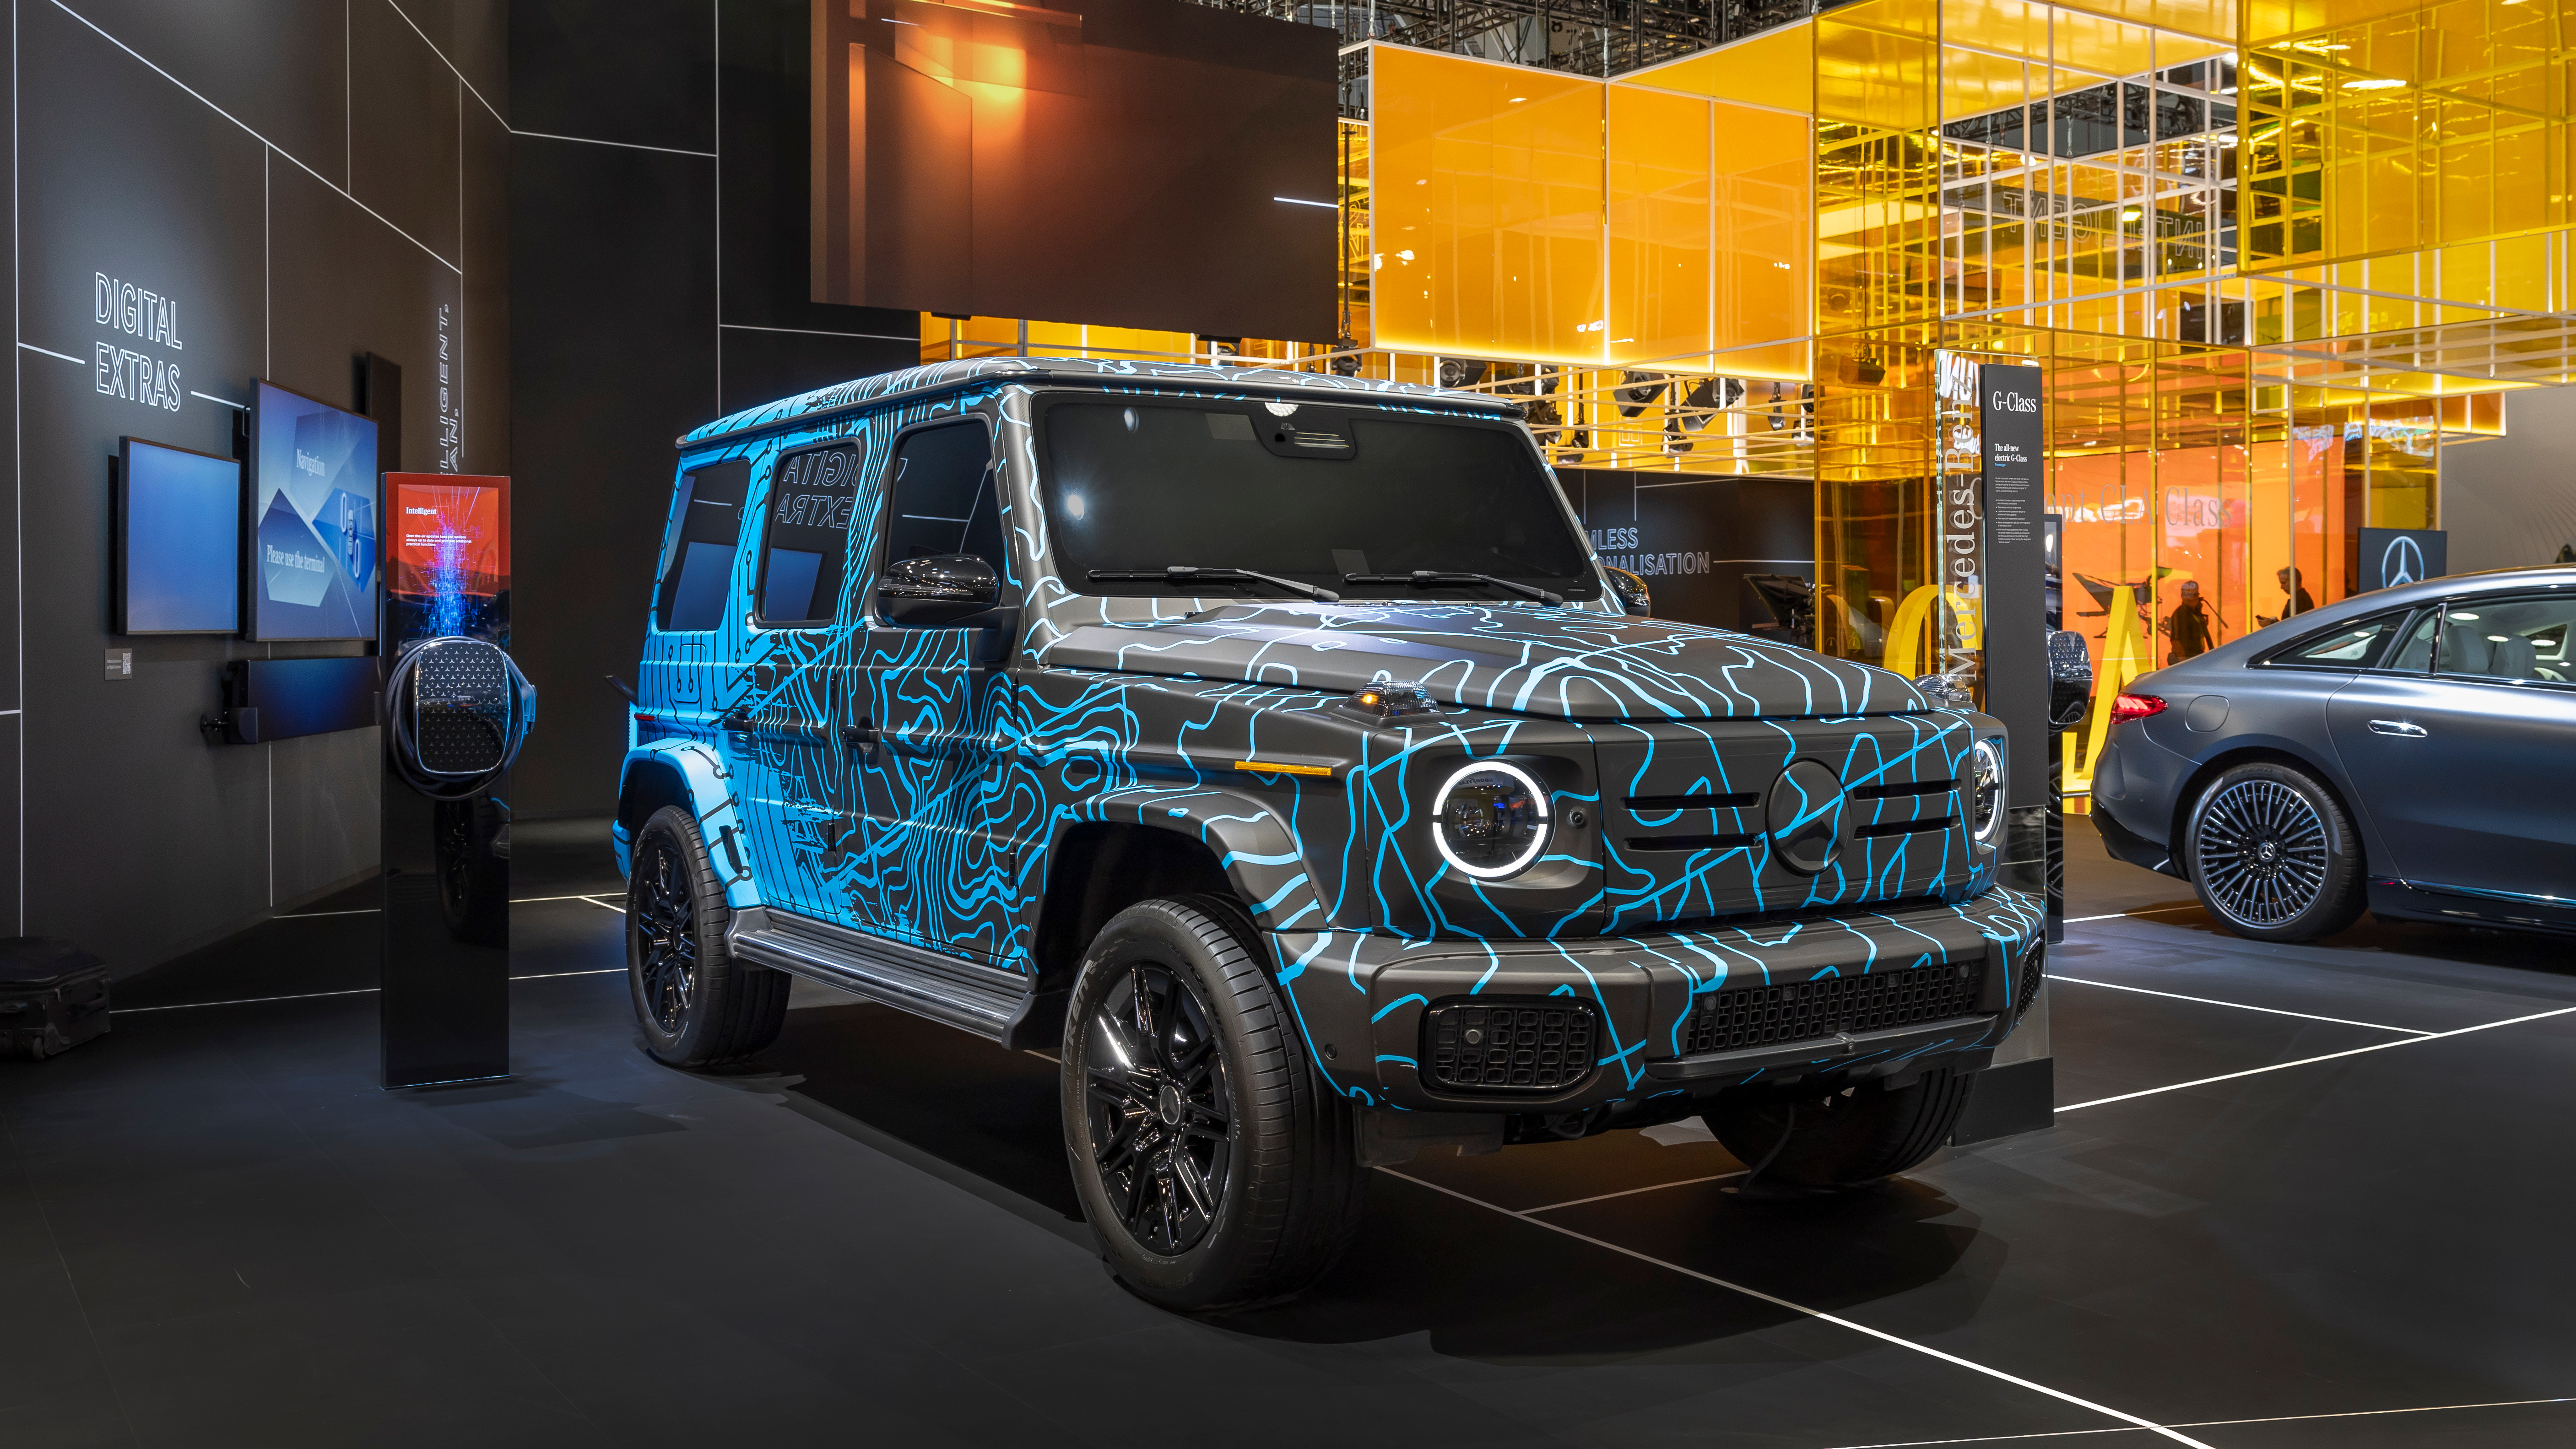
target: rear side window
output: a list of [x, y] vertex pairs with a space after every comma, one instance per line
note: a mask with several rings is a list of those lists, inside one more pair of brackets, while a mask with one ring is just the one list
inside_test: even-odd
[[2351, 669], [2374, 668], [2410, 614], [2409, 610], [2400, 610], [2366, 619], [2291, 646], [2266, 662], [2281, 665]]
[[741, 524], [741, 510], [750, 475], [748, 460], [732, 459], [684, 474], [679, 486], [674, 515], [664, 549], [656, 607], [656, 626], [664, 632], [713, 630], [721, 623]]
[[2459, 600], [2445, 606], [2436, 667], [2439, 674], [2480, 678], [2564, 683], [2576, 681], [2576, 662], [2570, 658], [2570, 635], [2576, 631], [2576, 597]]
[[844, 443], [789, 455], [778, 463], [765, 508], [757, 615], [769, 627], [816, 627], [831, 622], [842, 590], [857, 492], [859, 456], [856, 445]]
[[991, 483], [991, 447], [987, 431], [980, 421], [926, 428], [903, 437], [891, 465], [889, 516], [886, 522], [887, 560], [968, 553], [983, 559], [999, 573], [1005, 572], [998, 501]]

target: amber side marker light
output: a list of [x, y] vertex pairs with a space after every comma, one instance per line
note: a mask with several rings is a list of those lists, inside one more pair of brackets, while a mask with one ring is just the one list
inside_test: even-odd
[[2111, 722], [2115, 724], [2154, 716], [2167, 710], [2167, 702], [2161, 697], [2123, 693], [2117, 696], [2112, 707]]
[[1244, 760], [1233, 763], [1233, 769], [1237, 771], [1264, 773], [1282, 773], [1294, 775], [1330, 778], [1334, 771], [1328, 766], [1261, 761], [1257, 760]]

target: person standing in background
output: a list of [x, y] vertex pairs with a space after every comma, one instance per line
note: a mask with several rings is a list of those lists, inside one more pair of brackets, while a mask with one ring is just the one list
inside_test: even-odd
[[2196, 581], [2184, 580], [2180, 585], [2180, 601], [2165, 621], [2162, 630], [2170, 640], [2167, 664], [2177, 663], [2205, 652], [2217, 642], [2218, 622], [2202, 598]]
[[2277, 576], [2285, 596], [2284, 616], [2308, 613], [2317, 606], [2303, 585], [2303, 575], [2294, 567], [2285, 567], [2278, 571]]

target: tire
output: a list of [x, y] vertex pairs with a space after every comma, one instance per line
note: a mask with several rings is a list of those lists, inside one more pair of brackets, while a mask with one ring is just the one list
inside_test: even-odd
[[784, 973], [729, 958], [724, 942], [730, 912], [692, 815], [677, 806], [657, 810], [634, 839], [628, 885], [626, 936], [630, 991], [647, 1053], [664, 1064], [698, 1070], [739, 1061], [767, 1047], [780, 1034], [792, 981]]
[[1105, 924], [1086, 953], [1069, 1001], [1063, 1052], [1062, 1120], [1072, 1175], [1087, 1219], [1111, 1271], [1141, 1296], [1170, 1309], [1200, 1311], [1274, 1301], [1300, 1292], [1337, 1261], [1358, 1222], [1363, 1187], [1348, 1104], [1318, 1082], [1299, 1034], [1264, 972], [1251, 922], [1234, 903], [1211, 897], [1149, 900], [1124, 910]]
[[2193, 803], [2184, 833], [2185, 868], [2201, 904], [2230, 931], [2250, 939], [2285, 942], [2307, 941], [2339, 932], [2355, 922], [2365, 905], [2362, 850], [2348, 813], [2322, 784], [2297, 768], [2257, 761], [2232, 767], [2213, 779]]
[[1721, 1145], [1747, 1165], [1758, 1165], [1757, 1178], [1816, 1188], [1852, 1188], [1885, 1179], [1919, 1165], [1947, 1142], [1967, 1101], [1971, 1077], [1945, 1068], [1927, 1072], [1912, 1085], [1894, 1090], [1861, 1090], [1792, 1102], [1770, 1101], [1713, 1109], [1702, 1118]]

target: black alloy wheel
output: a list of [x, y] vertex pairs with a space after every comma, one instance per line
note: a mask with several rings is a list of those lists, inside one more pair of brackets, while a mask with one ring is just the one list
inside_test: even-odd
[[2204, 906], [2231, 931], [2255, 939], [2304, 942], [2349, 926], [2364, 907], [2360, 853], [2350, 820], [2331, 793], [2301, 770], [2261, 761], [2237, 766], [2216, 778], [2194, 804], [2186, 836], [2189, 876]]
[[676, 844], [667, 834], [653, 839], [635, 861], [629, 918], [638, 939], [639, 959], [637, 965], [639, 998], [651, 1019], [666, 1032], [677, 1036], [686, 1022], [698, 976], [697, 942], [694, 927], [694, 900]]
[[1349, 1102], [1322, 1071], [1267, 971], [1268, 948], [1238, 901], [1192, 895], [1142, 901], [1111, 916], [1087, 948], [1069, 993], [1061, 1057], [1061, 1116], [1073, 1186], [1107, 1266], [1130, 1290], [1169, 1309], [1200, 1311], [1274, 1301], [1302, 1290], [1335, 1262], [1356, 1227], [1364, 1192]]
[[626, 935], [630, 993], [645, 1048], [656, 1059], [672, 1066], [703, 1068], [738, 1061], [767, 1047], [782, 1030], [791, 981], [785, 974], [732, 958], [724, 945], [731, 914], [691, 813], [672, 805], [654, 813], [632, 840], [627, 896]]
[[1199, 1244], [1218, 1220], [1230, 1174], [1233, 1102], [1223, 1060], [1205, 1002], [1169, 968], [1138, 962], [1129, 967], [1126, 977], [1094, 1002], [1085, 1039], [1086, 1100], [1094, 1162], [1119, 1221], [1139, 1244], [1158, 1255], [1175, 1256]]

